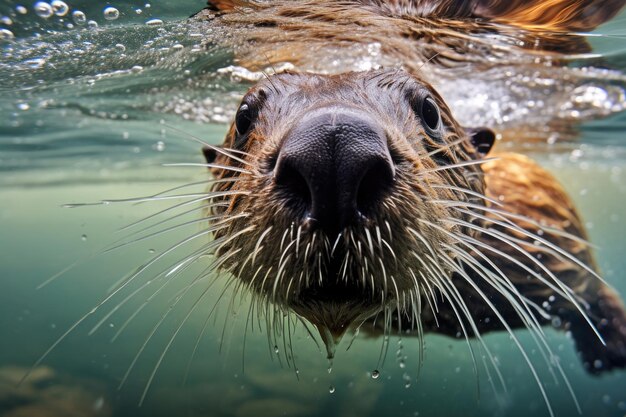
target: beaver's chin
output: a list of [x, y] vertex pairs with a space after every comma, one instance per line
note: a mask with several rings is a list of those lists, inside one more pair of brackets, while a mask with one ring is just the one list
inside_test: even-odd
[[291, 298], [287, 304], [290, 309], [316, 326], [325, 345], [329, 359], [333, 357], [336, 346], [348, 330], [353, 330], [369, 318], [382, 311], [384, 307], [380, 298], [374, 299], [371, 289], [366, 290], [347, 281], [328, 283], [321, 285], [315, 285], [305, 288], [298, 292], [296, 297]]

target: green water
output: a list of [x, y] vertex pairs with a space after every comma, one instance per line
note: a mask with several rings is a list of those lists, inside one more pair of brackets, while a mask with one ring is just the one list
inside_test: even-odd
[[[325, 354], [301, 325], [292, 334], [268, 343], [265, 321], [247, 322], [248, 304], [245, 296], [232, 302], [225, 280], [218, 280], [194, 308], [195, 301], [210, 281], [202, 281], [180, 293], [202, 270], [203, 265], [194, 265], [168, 281], [158, 273], [205, 242], [197, 241], [162, 258], [67, 335], [19, 387], [16, 383], [61, 335], [102, 300], [118, 282], [183, 239], [201, 230], [200, 222], [102, 254], [102, 250], [134, 230], [118, 232], [123, 227], [170, 206], [173, 202], [123, 203], [66, 208], [65, 204], [149, 196], [180, 185], [209, 179], [201, 167], [162, 167], [167, 162], [203, 162], [198, 147], [169, 125], [217, 144], [224, 137], [227, 120], [246, 84], [216, 70], [230, 65], [230, 52], [210, 47], [197, 51], [198, 35], [207, 29], [184, 21], [203, 4], [188, 0], [174, 5], [114, 2], [121, 15], [111, 22], [103, 18], [102, 7], [87, 2], [70, 4], [98, 22], [99, 28], [67, 27], [68, 17], [37, 18], [29, 2], [25, 16], [16, 11], [17, 2], [0, 3], [0, 15], [12, 17], [13, 40], [2, 41], [3, 57], [0, 67], [0, 406], [1, 416], [257, 416], [297, 415], [506, 416], [549, 415], [531, 372], [507, 334], [490, 334], [484, 338], [497, 359], [507, 389], [489, 381], [478, 343], [476, 369], [465, 342], [428, 334], [424, 365], [419, 369], [417, 339], [391, 337], [380, 361], [383, 339], [346, 338], [339, 347], [330, 372]], [[626, 116], [618, 110], [609, 118], [585, 123], [580, 140], [522, 147], [563, 182], [586, 222], [604, 278], [626, 298], [626, 258], [624, 254], [626, 230]], [[548, 342], [557, 355], [585, 416], [626, 416], [626, 370], [594, 378], [585, 373], [567, 335], [546, 328]], [[576, 406], [562, 378], [554, 378], [526, 332], [518, 331], [558, 417], [577, 415]], [[624, 14], [598, 31], [612, 36], [590, 39], [615, 69], [625, 70]], [[41, 289], [37, 286], [72, 264], [73, 268]], [[606, 84], [623, 91], [625, 82], [619, 78]], [[166, 21], [161, 27], [143, 24], [154, 17]], [[203, 192], [200, 183], [179, 192]], [[623, 97], [612, 104], [624, 106]]]

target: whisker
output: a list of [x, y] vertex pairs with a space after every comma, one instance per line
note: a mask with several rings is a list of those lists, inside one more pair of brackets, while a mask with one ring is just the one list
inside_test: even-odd
[[[504, 327], [522, 355], [530, 370], [534, 378], [543, 398], [549, 413], [551, 417], [554, 417], [554, 413], [551, 404], [537, 372], [521, 343], [515, 335], [508, 323], [489, 299], [465, 272], [459, 267], [457, 271], [467, 284], [471, 286], [484, 301], [493, 312]], [[452, 266], [455, 263], [445, 255], [441, 257]]]
[[[506, 229], [516, 231], [546, 246], [551, 249], [550, 253], [556, 256], [562, 260], [564, 258], [580, 267], [604, 283], [608, 285], [601, 276], [590, 267], [568, 252], [542, 237], [526, 230], [512, 222], [504, 223], [495, 219], [487, 217], [471, 211], [461, 209], [452, 205], [449, 206], [458, 211], [475, 217], [498, 225]], [[547, 249], [535, 245], [535, 247], [544, 251], [547, 251]], [[530, 244], [530, 242], [520, 241], [518, 243]], [[508, 237], [511, 239], [518, 240], [510, 236]]]
[[218, 153], [245, 165], [249, 165], [249, 163], [244, 160], [234, 156], [230, 154], [228, 149], [221, 148], [221, 147], [210, 144], [203, 140], [185, 131], [174, 126], [170, 125], [164, 122], [163, 125], [171, 130], [185, 135], [192, 139], [193, 141], [205, 146]]
[[520, 246], [509, 240], [507, 236], [492, 229], [486, 229], [475, 225], [471, 223], [456, 219], [449, 218], [447, 220], [487, 234], [501, 241], [511, 247], [530, 260], [547, 274], [564, 292], [568, 294], [567, 298], [580, 313], [593, 331], [600, 342], [606, 347], [606, 343], [594, 324], [589, 317], [584, 311], [580, 304], [571, 294], [573, 291], [558, 279], [549, 269]]
[[[443, 189], [457, 191], [466, 194], [471, 195], [489, 202], [497, 206], [502, 206], [504, 205], [500, 202], [483, 194], [466, 188], [449, 185], [437, 184], [431, 184], [429, 188], [438, 189]], [[453, 199], [449, 201], [454, 201]]]
[[435, 168], [428, 169], [424, 169], [419, 171], [419, 175], [421, 176], [425, 174], [442, 171], [451, 170], [457, 168], [469, 166], [480, 165], [499, 159], [496, 157], [489, 157], [491, 158], [486, 158], [479, 160], [464, 161], [459, 163], [451, 164]]
[[[228, 177], [224, 178], [213, 178], [196, 182], [185, 184], [167, 189], [149, 196], [154, 198], [159, 197], [167, 196], [168, 193], [178, 190], [190, 187], [197, 185], [203, 184], [207, 186], [212, 185], [223, 183], [234, 183], [241, 180], [241, 177]], [[144, 201], [141, 201], [136, 204], [144, 203]]]
[[186, 226], [207, 222], [218, 219], [221, 219], [203, 230], [206, 234], [215, 232], [230, 226], [231, 222], [238, 219], [248, 217], [250, 213], [242, 213], [226, 217], [222, 215], [211, 216], [197, 219], [174, 225], [150, 234], [136, 238], [130, 241], [122, 243], [104, 250], [104, 254], [138, 242], [159, 236], [166, 233], [177, 230]]
[[254, 173], [249, 170], [232, 166], [227, 165], [223, 165], [211, 163], [165, 163], [161, 165], [164, 167], [200, 167], [216, 169], [246, 174], [250, 175]]

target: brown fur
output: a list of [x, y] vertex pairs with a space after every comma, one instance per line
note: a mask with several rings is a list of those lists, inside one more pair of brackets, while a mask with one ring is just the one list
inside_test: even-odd
[[[245, 28], [250, 48], [238, 51], [239, 62], [253, 69], [282, 61], [299, 62], [318, 59], [327, 48], [350, 50], [353, 45], [381, 42], [384, 53], [403, 58], [404, 69], [325, 75], [287, 73], [266, 78], [247, 94], [263, 101], [257, 121], [245, 143], [237, 145], [235, 128], [231, 127], [224, 146], [236, 153], [243, 152], [245, 164], [221, 154], [213, 171], [217, 178], [235, 180], [217, 184], [213, 190], [233, 192], [222, 199], [228, 206], [215, 211], [226, 216], [240, 216], [214, 235], [225, 242], [218, 253], [222, 268], [229, 271], [265, 303], [296, 312], [314, 324], [338, 333], [380, 312], [396, 310], [395, 326], [422, 321], [418, 330], [457, 335], [462, 331], [472, 335], [505, 327], [483, 296], [492, 302], [510, 327], [529, 327], [528, 319], [543, 325], [557, 317], [557, 326], [571, 330], [589, 370], [594, 373], [626, 365], [626, 312], [614, 292], [593, 275], [597, 271], [581, 220], [566, 193], [554, 178], [532, 161], [520, 154], [497, 154], [498, 160], [446, 170], [437, 170], [442, 165], [481, 159], [439, 95], [420, 74], [421, 63], [434, 55], [440, 67], [452, 67], [455, 63], [490, 62], [485, 55], [475, 56], [467, 49], [467, 36], [514, 29], [538, 51], [561, 49], [569, 53], [587, 50], [586, 45], [544, 30], [589, 30], [617, 13], [624, 1], [598, 2], [565, 0], [545, 2], [454, 1], [313, 1], [257, 3], [220, 1], [199, 17], [214, 19], [216, 25]], [[298, 228], [294, 214], [284, 204], [272, 181], [271, 170], [286, 131], [311, 109], [327, 103], [364, 109], [385, 129], [391, 153], [400, 161], [393, 195], [384, 201], [378, 214], [361, 229], [347, 230], [338, 247], [348, 256], [343, 281], [329, 284], [323, 274], [332, 261], [333, 238]], [[444, 145], [431, 142], [404, 99], [416, 88], [428, 89], [441, 109], [446, 132]], [[512, 286], [505, 295], [480, 275], [483, 267]], [[447, 264], [444, 258], [461, 259], [451, 247], [461, 247], [474, 261], [464, 260], [464, 271]], [[480, 51], [493, 59], [510, 59], [509, 51], [493, 50], [486, 37]], [[416, 312], [415, 299], [437, 301], [437, 289], [449, 297], [435, 308], [420, 307]], [[460, 318], [454, 305], [454, 293], [459, 296], [472, 317]], [[606, 347], [597, 339], [586, 316], [606, 340]], [[366, 231], [386, 237], [373, 245]], [[471, 190], [474, 194], [442, 187], [449, 185]], [[437, 147], [448, 149], [433, 157], [428, 156]], [[438, 273], [451, 279], [443, 283], [435, 279]], [[411, 277], [408, 272], [438, 269]], [[529, 312], [528, 316], [519, 313], [516, 303]], [[220, 166], [247, 170], [235, 173]], [[501, 234], [514, 244], [502, 243]], [[463, 244], [455, 235], [468, 238]]]

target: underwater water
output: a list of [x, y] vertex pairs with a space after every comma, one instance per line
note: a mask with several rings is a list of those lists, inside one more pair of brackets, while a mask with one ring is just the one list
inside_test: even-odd
[[[420, 367], [416, 338], [392, 336], [388, 339], [345, 336], [331, 365], [318, 341], [291, 317], [263, 317], [250, 310], [247, 296], [233, 297], [225, 276], [199, 279], [210, 259], [169, 272], [172, 265], [205, 244], [201, 236], [177, 251], [177, 244], [202, 232], [198, 202], [159, 214], [172, 205], [192, 200], [204, 191], [209, 177], [204, 167], [175, 165], [203, 162], [200, 146], [191, 136], [216, 144], [221, 142], [238, 101], [255, 76], [233, 66], [233, 53], [205, 40], [212, 28], [185, 19], [205, 5], [200, 1], [159, 2], [54, 2], [50, 5], [0, 0], [0, 204], [0, 416], [274, 416], [278, 415], [521, 416], [550, 414], [532, 373], [509, 336], [503, 332], [484, 336], [505, 382], [500, 384], [475, 343], [476, 365], [464, 340], [427, 334], [425, 358]], [[575, 61], [571, 72], [586, 74], [580, 86], [559, 91], [547, 105], [555, 112], [575, 112], [582, 122], [580, 137], [569, 140], [558, 138], [506, 145], [532, 156], [563, 182], [585, 222], [604, 278], [626, 299], [626, 112], [626, 16], [625, 12], [587, 36], [599, 55]], [[584, 372], [568, 334], [546, 328], [546, 337], [571, 386], [548, 367], [528, 332], [517, 331], [557, 416], [585, 415], [626, 416], [626, 371], [616, 371], [597, 377]], [[510, 122], [512, 126], [541, 124], [513, 102], [485, 114], [479, 124]], [[156, 201], [118, 201], [155, 195], [188, 184], [160, 196], [191, 195], [187, 199], [169, 198]], [[267, 335], [267, 319], [283, 321], [284, 335]], [[584, 70], [587, 63], [612, 69]], [[118, 286], [124, 277], [134, 277], [130, 285]], [[467, 110], [459, 103], [460, 120]]]

